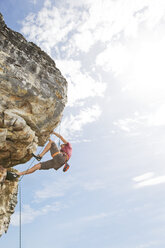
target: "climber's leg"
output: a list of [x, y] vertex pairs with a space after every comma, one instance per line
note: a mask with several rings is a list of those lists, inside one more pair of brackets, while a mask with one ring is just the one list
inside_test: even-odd
[[55, 143], [50, 139], [49, 138], [49, 142], [44, 149], [41, 154], [40, 154], [36, 156], [35, 154], [31, 154], [39, 161], [40, 161], [44, 155], [46, 153], [50, 150], [52, 143]]
[[41, 154], [38, 155], [41, 157], [43, 157], [45, 154], [46, 153], [50, 150], [51, 146], [51, 144], [54, 142], [50, 139], [49, 138], [49, 142], [44, 149]]
[[40, 163], [38, 164], [37, 164], [32, 167], [31, 168], [26, 170], [22, 172], [21, 172], [16, 173], [20, 176], [30, 174], [36, 171], [37, 169], [38, 171], [41, 167], [41, 163]]

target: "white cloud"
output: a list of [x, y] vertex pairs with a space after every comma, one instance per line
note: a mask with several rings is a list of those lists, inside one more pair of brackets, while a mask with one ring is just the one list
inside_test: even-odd
[[76, 34], [75, 33], [73, 41], [75, 42], [75, 46], [77, 47], [84, 52], [88, 52], [91, 47], [95, 42], [93, 38], [92, 32], [91, 32], [88, 30], [87, 30], [83, 32], [83, 40], [82, 37], [82, 33]]
[[109, 44], [105, 50], [97, 56], [96, 63], [101, 66], [102, 66], [103, 69], [108, 72], [108, 71], [112, 71], [116, 76], [123, 73], [127, 70], [128, 70], [130, 59], [130, 54], [127, 47], [123, 45], [120, 43], [117, 43], [113, 44]]
[[[115, 21], [115, 26], [120, 20], [124, 22], [118, 26], [121, 28], [119, 35], [114, 37], [111, 41], [107, 43], [105, 50], [98, 54], [96, 61], [97, 65], [101, 66], [104, 71], [111, 72], [117, 78], [123, 87], [123, 92], [128, 94], [142, 102], [149, 104], [156, 102], [165, 102], [164, 97], [165, 83], [164, 85], [165, 77], [163, 66], [165, 62], [165, 51], [164, 46], [165, 38], [165, 34], [163, 22], [165, 19], [165, 2], [163, 1], [156, 2], [152, 1], [131, 1], [131, 3], [127, 9], [123, 8], [123, 12], [126, 13], [127, 17], [122, 15]], [[125, 3], [130, 1], [119, 1], [121, 5]], [[128, 21], [128, 25], [124, 25], [127, 23]]]
[[41, 190], [39, 190], [35, 193], [35, 197], [36, 201], [39, 200], [44, 200], [50, 198], [57, 197], [61, 197], [65, 195], [76, 183], [76, 181], [70, 176], [66, 178], [59, 179], [56, 181], [50, 184], [50, 183], [45, 185]]
[[163, 92], [165, 88], [164, 83], [165, 78], [163, 65], [165, 62], [165, 51], [164, 47], [165, 37], [165, 33], [162, 28], [161, 33], [157, 34], [157, 38], [149, 33], [148, 36], [142, 32], [137, 39], [130, 42], [128, 40], [127, 44], [123, 44], [119, 42], [116, 42], [112, 44], [109, 44], [105, 50], [97, 56], [96, 62], [106, 71], [112, 71], [114, 75], [118, 78], [123, 86], [123, 92], [127, 91], [128, 93], [144, 102], [159, 101], [164, 101], [164, 96]]
[[165, 5], [162, 0], [157, 1], [156, 5], [154, 1], [148, 0], [143, 0], [133, 1], [131, 0], [123, 1], [124, 0], [116, 1], [99, 0], [93, 1], [63, 1], [57, 7], [50, 1], [46, 0], [43, 8], [35, 15], [29, 14], [23, 23], [22, 32], [30, 39], [37, 43], [42, 47], [46, 45], [51, 49], [57, 47], [62, 41], [64, 47], [66, 47], [68, 51], [71, 50], [75, 52], [78, 50], [87, 52], [91, 47], [94, 44], [98, 42], [110, 42], [116, 40], [120, 40], [120, 34], [122, 31], [126, 38], [135, 37], [138, 35], [138, 29], [140, 25], [145, 23], [147, 27], [155, 27], [161, 20], [164, 16]]
[[85, 102], [87, 98], [102, 97], [104, 94], [106, 88], [106, 84], [102, 82], [98, 82], [93, 79], [88, 73], [84, 71], [85, 72], [80, 71], [83, 69], [80, 61], [70, 60], [60, 60], [62, 61], [57, 60], [57, 64], [60, 69], [63, 73], [64, 76], [66, 77], [69, 84], [68, 91], [68, 106], [83, 105]]
[[157, 247], [159, 246], [159, 242], [147, 242], [149, 243], [144, 243], [140, 245], [136, 246], [136, 248], [151, 248], [152, 246]]
[[[163, 23], [165, 20], [165, 4], [164, 0], [120, 0], [116, 1], [108, 0], [98, 0], [94, 1], [90, 0], [78, 1], [72, 0], [62, 1], [57, 4], [50, 0], [46, 0], [42, 9], [36, 14], [30, 13], [26, 18], [22, 24], [22, 31], [27, 38], [35, 42], [42, 48], [55, 58], [57, 64], [69, 83], [68, 92], [68, 106], [71, 107], [77, 106], [82, 108], [89, 99], [96, 100], [96, 97], [103, 97], [107, 85], [103, 82], [101, 74], [97, 73], [98, 80], [96, 80], [92, 73], [97, 70], [98, 64], [105, 71], [110, 72], [118, 79], [122, 86], [121, 94], [129, 94], [133, 97], [150, 105], [151, 102], [165, 104], [164, 92], [165, 86], [164, 82], [165, 78], [164, 74], [165, 54], [164, 44], [165, 42], [165, 33]], [[165, 121], [162, 114], [163, 110], [154, 109], [156, 113], [144, 114], [138, 117], [131, 117], [126, 119], [114, 121], [114, 124], [129, 134], [139, 126], [164, 124]], [[63, 122], [63, 130], [67, 133], [75, 133], [81, 131], [85, 124], [94, 122], [100, 116], [99, 107], [95, 108], [95, 115], [93, 107], [88, 105], [92, 113], [91, 115], [87, 109], [82, 111], [76, 116], [68, 116]], [[91, 56], [90, 52], [92, 47], [98, 43], [101, 48], [93, 52], [93, 63], [89, 62], [90, 66], [86, 66], [84, 61]], [[93, 72], [89, 74], [90, 68], [93, 68]], [[66, 123], [69, 127], [69, 131], [65, 127]]]
[[[65, 4], [60, 3], [55, 5], [54, 1], [46, 0], [42, 9], [36, 14], [30, 13], [22, 23], [22, 32], [28, 39], [38, 44], [43, 49], [49, 53], [55, 59], [57, 66], [68, 81], [68, 101], [67, 106], [72, 107], [76, 106], [81, 108], [80, 113], [76, 116], [70, 115], [65, 118], [61, 126], [66, 136], [70, 133], [79, 132], [86, 124], [94, 122], [99, 118], [101, 111], [99, 106], [92, 106], [89, 101], [87, 105], [87, 100], [91, 99], [94, 100], [98, 97], [103, 97], [106, 89], [106, 84], [101, 79], [100, 75], [98, 75], [99, 81], [92, 77], [91, 72], [89, 72], [89, 68], [85, 67], [80, 56], [80, 51], [87, 53], [91, 47], [95, 42], [93, 35], [93, 31], [85, 28], [84, 24], [88, 24], [89, 14], [88, 10], [91, 8], [92, 2], [88, 1], [75, 3], [75, 2], [65, 2]], [[85, 110], [81, 107], [85, 105], [89, 106]], [[69, 127], [66, 131], [66, 122]], [[91, 66], [94, 67], [95, 63]]]
[[85, 190], [89, 191], [93, 191], [103, 189], [107, 188], [106, 187], [105, 182], [97, 181], [93, 181], [95, 182], [88, 182], [84, 183], [83, 187], [84, 187]]
[[141, 114], [137, 112], [136, 112], [131, 116], [128, 118], [120, 119], [113, 122], [113, 124], [117, 129], [130, 134], [137, 134], [143, 131], [143, 129], [148, 128], [156, 127], [165, 126], [165, 114], [164, 116], [165, 110], [165, 104], [159, 104], [159, 106], [156, 106], [155, 109], [154, 109], [146, 114]]
[[[54, 47], [60, 42], [65, 40], [70, 31], [72, 31], [77, 25], [79, 17], [74, 15], [73, 11], [71, 9], [67, 11], [67, 9], [63, 8], [58, 8], [53, 5], [50, 1], [46, 1], [44, 6], [36, 15], [31, 13], [29, 14], [23, 22], [21, 31], [28, 39], [33, 41], [37, 43], [43, 49], [50, 53], [52, 48], [56, 48]], [[73, 21], [77, 21], [75, 25]], [[49, 48], [48, 50], [46, 49]]]
[[35, 192], [35, 202], [38, 202], [46, 200], [50, 198], [60, 198], [66, 195], [71, 190], [76, 189], [91, 192], [97, 190], [101, 190], [106, 188], [107, 186], [107, 182], [100, 180], [91, 180], [82, 181], [81, 179], [81, 175], [77, 175], [75, 178], [71, 176], [63, 177], [58, 179], [54, 182], [52, 182], [48, 184], [43, 185], [41, 189]]
[[[157, 19], [155, 18], [155, 14], [153, 10], [154, 1], [145, 0], [131, 1], [130, 0], [124, 1], [123, 0], [117, 1], [98, 0], [94, 1], [88, 1], [78, 2], [72, 1], [70, 7], [84, 7], [84, 9], [78, 9], [82, 13], [87, 11], [86, 18], [80, 23], [78, 31], [79, 31], [79, 40], [82, 41], [86, 33], [89, 32], [93, 35], [93, 43], [100, 41], [102, 42], [111, 41], [115, 38], [120, 37], [119, 33], [123, 32], [126, 37], [136, 37], [138, 32], [138, 25], [145, 22], [145, 21], [149, 22], [152, 26], [157, 24], [157, 23], [163, 16], [164, 12], [162, 11], [163, 3], [161, 0], [162, 5], [158, 4], [159, 7], [157, 7], [156, 16], [157, 18], [159, 15], [159, 20]], [[81, 50], [84, 50], [81, 42], [75, 45]], [[157, 21], [153, 22], [156, 19]], [[70, 3], [70, 1], [67, 2]]]
[[109, 214], [107, 213], [100, 213], [100, 214], [88, 216], [83, 217], [79, 219], [79, 222], [91, 222], [101, 219], [108, 217]]
[[118, 129], [123, 131], [127, 133], [136, 133], [136, 131], [141, 131], [141, 129], [145, 127], [146, 125], [147, 127], [147, 123], [148, 117], [145, 115], [141, 115], [137, 112], [135, 112], [131, 117], [123, 119], [120, 119], [113, 122], [114, 126], [118, 128]]
[[156, 111], [149, 115], [148, 120], [149, 127], [150, 126], [164, 126], [165, 124], [165, 104], [161, 105], [156, 109]]
[[84, 216], [74, 220], [71, 221], [73, 222], [68, 222], [62, 223], [61, 222], [60, 227], [65, 228], [70, 228], [74, 226], [77, 226], [78, 229], [81, 225], [88, 224], [88, 225], [90, 224], [94, 224], [105, 219], [106, 218], [110, 217], [108, 216], [115, 214], [113, 213], [108, 213], [102, 212], [94, 215]]
[[45, 0], [44, 5], [44, 6], [49, 8], [50, 6], [51, 8], [51, 1], [49, 0]]
[[37, 4], [37, 0], [30, 0], [31, 3], [35, 5]]
[[90, 0], [82, 1], [61, 1], [57, 8], [53, 2], [46, 0], [43, 8], [36, 14], [29, 14], [23, 23], [22, 32], [30, 39], [37, 43], [42, 47], [56, 50], [57, 46], [63, 43], [63, 47], [70, 53], [70, 49], [73, 52], [72, 57], [78, 51], [83, 51], [88, 52], [91, 47], [98, 42], [108, 42], [108, 49], [109, 51], [109, 46], [114, 45], [111, 43], [116, 41], [121, 42], [121, 33], [128, 42], [128, 39], [137, 38], [137, 37], [142, 26], [149, 30], [154, 28], [164, 19], [165, 9], [165, 4], [163, 0], [154, 1], [154, 0], [124, 0], [114, 1], [104, 0], [88, 1]]
[[150, 186], [152, 186], [165, 183], [165, 176], [154, 176], [154, 173], [152, 172], [148, 172], [150, 173], [146, 173], [140, 176], [133, 178], [133, 180], [137, 183], [133, 186], [136, 188], [140, 188]]
[[65, 117], [62, 121], [60, 129], [61, 129], [61, 132], [67, 140], [68, 135], [70, 138], [80, 134], [82, 130], [87, 124], [95, 122], [99, 118], [101, 114], [101, 110], [99, 106], [98, 105], [94, 105], [91, 107], [84, 108], [80, 110], [79, 114], [75, 115], [70, 114], [70, 116]]
[[[82, 22], [80, 22], [78, 30], [79, 32], [78, 36], [80, 41], [84, 40], [85, 35], [90, 33], [93, 37], [93, 42], [89, 42], [90, 46], [99, 41], [104, 42], [109, 42], [120, 39], [122, 33], [124, 36], [124, 38], [137, 38], [139, 29], [142, 25], [149, 29], [154, 28], [164, 17], [165, 9], [165, 5], [163, 0], [157, 2], [149, 0], [140, 0], [136, 1], [128, 0], [113, 1], [101, 0], [97, 0], [95, 1], [88, 1], [78, 2], [72, 1], [71, 7], [84, 7], [84, 9], [79, 8], [79, 11], [84, 12], [88, 12]], [[75, 44], [79, 50], [83, 50], [84, 48], [81, 42]], [[73, 41], [77, 40], [73, 35]]]
[[[56, 202], [50, 205], [45, 205], [43, 208], [39, 209], [37, 207], [37, 210], [30, 207], [32, 206], [28, 205], [23, 205], [22, 211], [21, 214], [21, 218], [22, 224], [25, 224], [33, 222], [37, 217], [48, 214], [48, 213], [60, 211], [63, 206], [58, 202]], [[19, 212], [16, 212], [12, 215], [11, 220], [11, 224], [14, 226], [18, 226], [19, 224], [20, 213]]]
[[165, 43], [165, 33], [159, 36], [160, 41], [158, 40], [146, 40], [140, 43], [140, 45], [135, 52], [131, 53], [134, 57], [130, 62], [132, 66], [130, 64], [130, 72], [128, 77], [126, 77], [127, 83], [126, 89], [133, 95], [142, 101], [150, 103], [152, 101], [153, 103], [159, 101], [159, 103], [164, 102], [164, 95], [163, 93], [165, 89], [164, 82], [165, 78], [163, 65], [165, 62], [164, 55], [165, 57], [164, 41]]
[[136, 177], [132, 179], [136, 182], [139, 182], [145, 180], [146, 180], [154, 176], [154, 173], [153, 172], [150, 172], [146, 173], [137, 177]]

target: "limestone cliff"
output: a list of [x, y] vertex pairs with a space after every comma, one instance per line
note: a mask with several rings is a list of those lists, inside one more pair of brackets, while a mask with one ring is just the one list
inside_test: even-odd
[[[61, 118], [62, 113], [66, 103], [67, 97], [67, 82], [56, 67], [55, 63], [48, 55], [32, 42], [28, 42], [21, 34], [14, 31], [7, 27], [3, 19], [3, 17], [0, 13], [0, 165], [2, 169], [12, 167], [15, 165], [26, 162], [31, 158], [31, 153], [36, 151], [38, 145], [42, 146], [48, 140], [50, 133], [58, 124]], [[12, 192], [11, 187], [16, 188], [8, 183], [7, 182], [8, 192]], [[4, 195], [7, 189], [1, 188], [1, 195]], [[1, 205], [6, 206], [0, 201], [0, 219], [1, 217]], [[1, 218], [0, 220], [0, 230], [1, 228]]]

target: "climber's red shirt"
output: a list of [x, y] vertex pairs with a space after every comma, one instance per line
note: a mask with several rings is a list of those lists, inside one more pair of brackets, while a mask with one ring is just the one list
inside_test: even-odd
[[68, 155], [68, 158], [69, 160], [72, 154], [72, 145], [68, 142], [69, 143], [65, 144], [64, 145], [61, 149], [61, 150], [59, 151], [64, 152]]

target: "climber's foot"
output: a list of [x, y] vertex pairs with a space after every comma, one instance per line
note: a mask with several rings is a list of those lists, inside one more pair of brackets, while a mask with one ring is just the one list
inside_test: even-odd
[[19, 177], [20, 176], [18, 171], [18, 173], [17, 173], [9, 171], [7, 171], [7, 173], [6, 180], [13, 181]]
[[34, 157], [39, 161], [43, 158], [39, 155], [36, 155], [32, 153], [33, 158]]
[[20, 176], [22, 175], [22, 172], [17, 172], [17, 175]]

